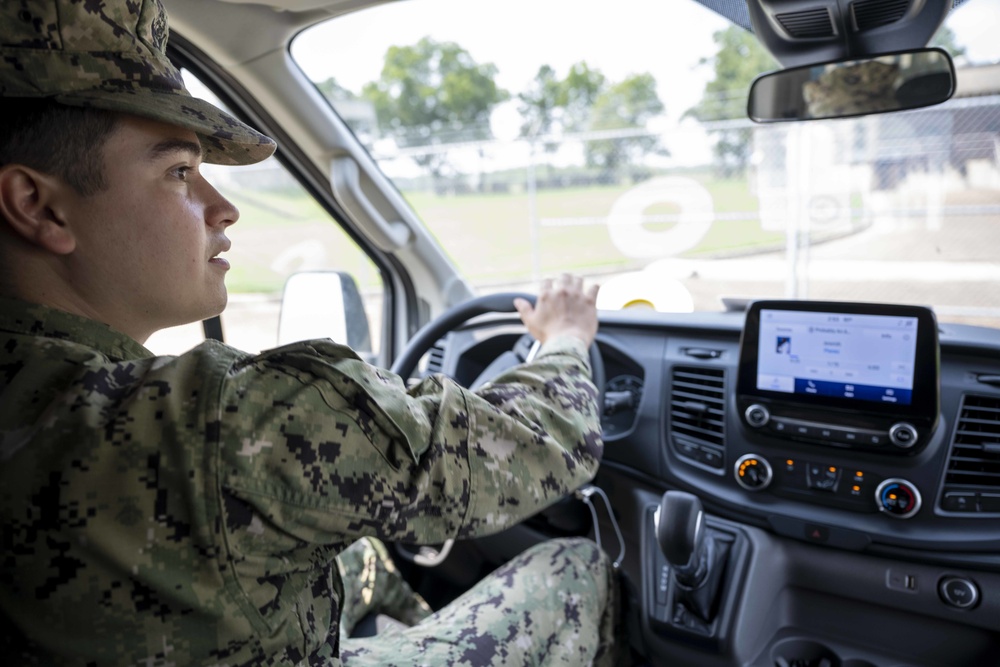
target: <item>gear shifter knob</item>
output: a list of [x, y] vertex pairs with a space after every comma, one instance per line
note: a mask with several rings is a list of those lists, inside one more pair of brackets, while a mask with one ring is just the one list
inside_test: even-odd
[[680, 491], [666, 491], [661, 500], [656, 535], [661, 551], [672, 566], [678, 580], [687, 585], [696, 585], [704, 575], [704, 555], [706, 538], [704, 524], [704, 516], [700, 500], [692, 494]]

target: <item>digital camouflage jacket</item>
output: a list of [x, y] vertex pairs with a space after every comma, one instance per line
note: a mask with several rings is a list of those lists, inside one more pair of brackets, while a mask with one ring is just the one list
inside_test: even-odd
[[338, 622], [342, 589], [334, 559], [351, 541], [366, 535], [393, 541], [430, 543], [500, 531], [553, 502], [594, 476], [602, 449], [596, 401], [582, 341], [566, 337], [547, 342], [533, 363], [511, 370], [474, 394], [444, 377], [430, 377], [408, 391], [399, 377], [364, 363], [349, 349], [325, 340], [303, 342], [252, 355], [211, 340], [178, 357], [156, 357], [135, 341], [101, 324], [54, 310], [13, 300], [0, 300], [0, 652], [20, 665], [201, 665], [338, 664]]

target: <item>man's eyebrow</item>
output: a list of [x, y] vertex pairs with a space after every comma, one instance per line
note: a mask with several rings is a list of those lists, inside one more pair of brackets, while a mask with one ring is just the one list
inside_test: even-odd
[[193, 157], [200, 159], [203, 155], [203, 150], [200, 144], [194, 141], [176, 138], [171, 138], [159, 142], [150, 148], [149, 152], [149, 156], [151, 160], [157, 159], [169, 154], [181, 152], [190, 154]]

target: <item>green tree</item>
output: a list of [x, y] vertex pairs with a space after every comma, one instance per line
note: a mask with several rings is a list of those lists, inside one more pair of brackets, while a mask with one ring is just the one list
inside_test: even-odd
[[[594, 102], [589, 129], [594, 131], [643, 129], [650, 120], [664, 112], [664, 106], [657, 93], [655, 80], [651, 74], [646, 73], [631, 76], [603, 91]], [[606, 174], [616, 173], [623, 165], [639, 163], [642, 156], [654, 152], [669, 154], [660, 145], [659, 137], [648, 135], [591, 140], [586, 145], [587, 166], [598, 167]]]
[[[712, 64], [714, 76], [706, 84], [701, 100], [684, 114], [706, 123], [716, 121], [746, 118], [746, 106], [749, 88], [754, 79], [761, 73], [779, 68], [778, 64], [752, 34], [737, 26], [731, 26], [712, 35], [719, 50], [713, 58], [700, 60], [702, 65]], [[749, 161], [751, 133], [750, 128], [717, 129], [714, 151], [717, 169], [726, 177], [744, 171]]]
[[609, 84], [605, 76], [598, 70], [590, 68], [584, 60], [572, 66], [561, 84], [558, 104], [562, 111], [561, 123], [565, 132], [576, 132], [588, 129], [592, 110], [599, 97], [606, 89]]
[[368, 100], [363, 99], [355, 93], [339, 84], [335, 78], [331, 77], [317, 83], [316, 87], [331, 104], [337, 113], [348, 125], [363, 144], [371, 150], [378, 136], [378, 125], [373, 106]]
[[548, 65], [543, 65], [539, 69], [534, 79], [528, 88], [517, 96], [520, 103], [518, 108], [522, 118], [520, 133], [522, 137], [532, 137], [551, 133], [554, 129], [556, 118], [559, 113], [560, 103], [562, 92], [562, 83], [557, 77], [555, 71]]
[[[509, 93], [495, 84], [497, 69], [494, 64], [478, 64], [465, 49], [452, 42], [438, 42], [426, 36], [413, 46], [391, 46], [386, 53], [380, 79], [363, 86], [362, 97], [373, 103], [381, 133], [394, 139], [400, 146], [409, 147], [487, 139], [491, 137], [489, 117], [493, 107], [509, 98]], [[443, 152], [430, 152], [413, 158], [419, 165], [430, 170], [435, 177], [439, 176], [447, 161]]]
[[[582, 61], [571, 66], [565, 78], [558, 78], [554, 69], [548, 65], [541, 66], [528, 89], [517, 95], [520, 101], [519, 110], [523, 119], [519, 135], [534, 142], [537, 137], [561, 133], [585, 130], [594, 101], [606, 85], [606, 80], [599, 71], [592, 69]], [[547, 153], [554, 153], [562, 145], [559, 141], [542, 142], [542, 149]]]
[[586, 62], [582, 61], [571, 66], [565, 78], [559, 79], [550, 65], [541, 66], [529, 88], [517, 96], [520, 101], [519, 109], [524, 120], [521, 129], [521, 137], [532, 137], [560, 131], [564, 132], [585, 131], [589, 123], [592, 108], [599, 95], [607, 88], [607, 80], [601, 72], [590, 68]]
[[333, 76], [316, 84], [317, 89], [328, 99], [334, 102], [345, 100], [352, 100], [357, 99], [357, 95], [348, 89], [340, 85]]
[[[656, 91], [656, 80], [649, 74], [633, 75], [618, 83], [612, 83], [599, 71], [581, 61], [571, 66], [564, 78], [560, 79], [549, 65], [543, 65], [538, 71], [530, 87], [518, 96], [523, 119], [520, 135], [531, 139], [556, 132], [569, 133], [643, 128], [651, 118], [663, 113], [664, 107]], [[587, 166], [599, 168], [605, 176], [611, 176], [625, 164], [653, 151], [664, 152], [656, 137], [638, 136], [591, 140], [585, 144]], [[555, 150], [559, 143], [547, 143], [543, 146], [548, 153]]]

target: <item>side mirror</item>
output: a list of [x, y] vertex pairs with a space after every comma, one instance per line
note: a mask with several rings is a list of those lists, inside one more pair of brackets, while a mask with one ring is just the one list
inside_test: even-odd
[[835, 118], [918, 108], [937, 104], [950, 99], [955, 89], [955, 73], [951, 58], [944, 50], [934, 48], [909, 51], [857, 60], [848, 60], [794, 68], [768, 73], [757, 78], [751, 86], [748, 103], [748, 116], [756, 122], [767, 122]]
[[292, 274], [286, 281], [282, 296], [278, 330], [278, 345], [316, 338], [329, 338], [339, 343], [348, 345], [364, 358], [371, 357], [371, 340], [368, 320], [356, 282], [348, 273], [336, 271], [307, 271]]

